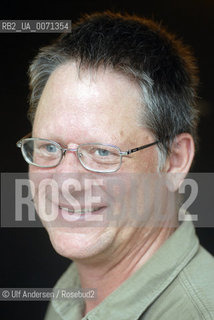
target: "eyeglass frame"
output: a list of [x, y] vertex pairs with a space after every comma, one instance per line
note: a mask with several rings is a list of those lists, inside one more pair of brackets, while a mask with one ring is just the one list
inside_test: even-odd
[[[75, 152], [80, 163], [85, 169], [92, 172], [103, 173], [111, 173], [116, 172], [121, 168], [122, 162], [122, 158], [123, 156], [127, 156], [132, 153], [142, 150], [159, 143], [159, 141], [158, 140], [154, 142], [138, 147], [131, 149], [126, 150], [128, 151], [121, 151], [119, 147], [115, 145], [99, 143], [87, 143], [78, 145], [76, 148], [64, 148], [57, 142], [53, 140], [49, 139], [39, 138], [35, 137], [31, 137], [32, 133], [29, 133], [22, 138], [17, 141], [16, 144], [17, 147], [20, 148], [25, 161], [29, 164], [32, 165], [43, 168], [54, 168], [58, 166], [61, 162], [63, 158], [66, 154], [68, 152]], [[88, 145], [99, 145], [113, 147], [117, 149], [119, 153], [120, 157], [120, 163], [117, 164], [119, 165], [117, 169], [112, 171], [104, 171], [92, 169], [87, 168], [81, 160], [81, 158], [79, 155], [78, 151], [79, 147], [85, 146]], [[38, 165], [29, 161], [28, 162], [22, 147], [23, 145], [23, 141], [29, 139], [37, 139], [45, 141], [49, 141], [52, 142], [58, 146], [61, 151], [61, 156], [59, 161], [56, 165], [52, 166], [44, 166]]]

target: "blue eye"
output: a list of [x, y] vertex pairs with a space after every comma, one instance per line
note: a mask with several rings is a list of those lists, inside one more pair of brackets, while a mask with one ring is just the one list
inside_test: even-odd
[[48, 152], [52, 153], [56, 153], [57, 151], [57, 147], [55, 145], [51, 144], [47, 144], [46, 146], [45, 144], [45, 150]]
[[99, 148], [99, 149], [96, 150], [96, 152], [98, 155], [103, 157], [108, 156], [110, 155], [110, 151], [108, 150]]

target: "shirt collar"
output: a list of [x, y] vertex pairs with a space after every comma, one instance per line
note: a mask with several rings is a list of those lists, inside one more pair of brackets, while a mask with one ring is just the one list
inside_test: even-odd
[[[66, 300], [52, 300], [53, 306], [57, 313], [61, 316], [63, 320], [78, 320], [82, 319], [86, 320], [97, 320], [104, 319], [107, 313], [109, 319], [117, 319], [121, 318], [124, 320], [137, 319], [164, 290], [175, 278], [179, 273], [188, 263], [196, 253], [199, 246], [199, 242], [194, 229], [193, 223], [189, 221], [184, 221], [178, 228], [146, 263], [130, 277], [124, 282], [111, 294], [101, 303], [87, 314], [83, 319], [81, 315], [83, 310], [83, 301], [74, 299]], [[74, 262], [63, 275], [58, 282], [55, 288], [63, 289], [70, 288], [76, 289], [80, 288], [78, 273]]]

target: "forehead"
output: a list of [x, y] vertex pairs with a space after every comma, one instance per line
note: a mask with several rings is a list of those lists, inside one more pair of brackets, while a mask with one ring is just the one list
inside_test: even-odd
[[76, 64], [71, 62], [57, 68], [51, 75], [47, 82], [40, 99], [35, 118], [33, 130], [41, 132], [57, 130], [65, 131], [67, 127], [84, 131], [89, 131], [90, 135], [99, 132], [102, 127], [104, 136], [106, 131], [114, 131], [137, 127], [137, 119], [138, 111], [142, 103], [138, 87], [135, 82], [129, 79], [125, 76], [107, 69], [89, 70], [79, 70]]

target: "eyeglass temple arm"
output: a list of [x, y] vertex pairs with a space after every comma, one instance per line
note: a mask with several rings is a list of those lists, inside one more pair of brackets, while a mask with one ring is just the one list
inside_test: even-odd
[[17, 147], [21, 147], [22, 143], [21, 141], [26, 138], [27, 138], [31, 137], [32, 133], [31, 131], [30, 133], [29, 133], [23, 137], [19, 140], [18, 141], [16, 144]]
[[127, 152], [123, 152], [120, 154], [124, 155], [128, 155], [130, 154], [138, 151], [149, 147], [158, 143], [159, 143], [159, 141], [155, 141], [155, 142], [142, 146], [132, 149], [125, 151]]

